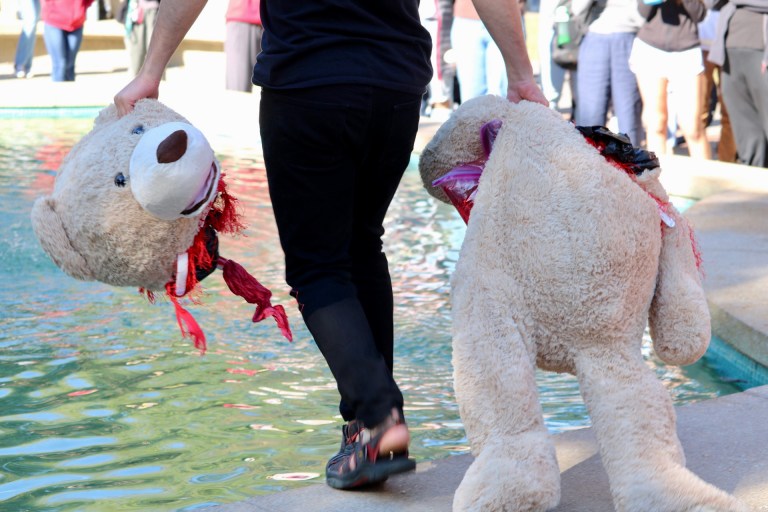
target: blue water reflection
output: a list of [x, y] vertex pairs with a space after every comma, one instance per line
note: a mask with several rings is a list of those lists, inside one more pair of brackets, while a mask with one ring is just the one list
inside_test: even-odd
[[[203, 357], [179, 333], [170, 302], [160, 299], [152, 305], [135, 290], [77, 281], [66, 276], [45, 255], [32, 234], [29, 213], [34, 199], [51, 189], [56, 168], [69, 147], [91, 128], [91, 119], [0, 119], [0, 282], [0, 509], [92, 512], [192, 510], [297, 486], [319, 480], [328, 457], [338, 448], [339, 422], [335, 385], [283, 284], [283, 266], [261, 161], [255, 149], [216, 146], [233, 194], [239, 198], [250, 227], [243, 237], [222, 239], [222, 254], [238, 261], [274, 292], [274, 302], [286, 305], [295, 336], [294, 343], [285, 342], [273, 322], [251, 323], [252, 308], [230, 293], [217, 273], [204, 281], [203, 305], [189, 307], [209, 338], [209, 352]], [[412, 454], [421, 461], [468, 451], [452, 388], [448, 277], [454, 268], [465, 227], [457, 213], [427, 196], [413, 166], [406, 174], [387, 220], [386, 246], [391, 264], [396, 301], [396, 376], [404, 392], [413, 439]], [[736, 386], [724, 382], [704, 361], [683, 369], [665, 366], [656, 360], [646, 339], [646, 357], [679, 404], [735, 392]], [[538, 373], [538, 381], [547, 424], [553, 433], [589, 425], [585, 409], [572, 376]]]

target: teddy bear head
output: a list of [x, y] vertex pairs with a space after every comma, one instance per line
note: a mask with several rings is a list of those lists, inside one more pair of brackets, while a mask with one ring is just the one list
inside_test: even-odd
[[32, 211], [33, 228], [43, 248], [59, 267], [73, 277], [84, 280], [95, 280], [117, 286], [134, 286], [148, 290], [162, 290], [177, 270], [178, 255], [185, 253], [192, 244], [201, 222], [217, 195], [222, 171], [210, 145], [201, 132], [180, 115], [156, 100], [140, 100], [130, 114], [119, 118], [114, 104], [103, 109], [95, 120], [93, 129], [75, 145], [62, 162], [51, 194], [36, 200]]
[[284, 309], [270, 303], [271, 293], [237, 263], [219, 256], [218, 233], [236, 233], [244, 228], [235, 207], [237, 201], [228, 194], [220, 165], [204, 135], [180, 115], [156, 100], [145, 99], [137, 102], [132, 112], [120, 118], [112, 104], [100, 112], [91, 131], [82, 138], [65, 157], [57, 174], [52, 193], [35, 201], [32, 211], [33, 229], [42, 247], [58, 266], [71, 276], [83, 280], [94, 280], [116, 286], [136, 286], [153, 301], [155, 291], [164, 290], [175, 306], [177, 319], [183, 335], [192, 337], [197, 347], [205, 351], [205, 336], [193, 318], [177, 300], [197, 289], [198, 282], [219, 267], [230, 291], [257, 306], [253, 322], [272, 315], [286, 338], [292, 337]]

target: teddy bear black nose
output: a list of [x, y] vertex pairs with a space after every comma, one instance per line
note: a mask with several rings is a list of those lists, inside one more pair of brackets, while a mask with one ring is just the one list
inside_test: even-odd
[[184, 130], [177, 130], [164, 139], [159, 145], [156, 152], [158, 163], [170, 163], [175, 162], [181, 158], [186, 153], [188, 136]]

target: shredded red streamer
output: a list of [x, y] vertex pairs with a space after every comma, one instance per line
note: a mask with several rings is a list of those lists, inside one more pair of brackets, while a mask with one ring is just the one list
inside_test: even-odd
[[280, 305], [273, 306], [270, 300], [272, 292], [262, 285], [237, 262], [219, 257], [219, 264], [223, 272], [223, 277], [230, 290], [234, 294], [244, 298], [249, 303], [257, 305], [252, 320], [258, 322], [269, 316], [273, 316], [282, 333], [288, 340], [292, 342], [292, 335], [284, 308]]
[[207, 348], [206, 339], [205, 335], [201, 328], [192, 315], [185, 309], [181, 305], [178, 298], [175, 294], [173, 288], [176, 285], [170, 281], [166, 286], [166, 292], [174, 306], [177, 320], [179, 326], [183, 337], [190, 337], [193, 341], [194, 345], [203, 355]]
[[[191, 313], [182, 306], [179, 300], [183, 295], [189, 297], [195, 302], [194, 295], [199, 292], [196, 268], [208, 268], [217, 264], [222, 267], [225, 281], [232, 292], [257, 306], [252, 321], [258, 322], [269, 316], [274, 317], [280, 330], [288, 340], [292, 342], [292, 335], [284, 308], [280, 305], [274, 306], [270, 303], [271, 291], [262, 285], [241, 266], [235, 262], [221, 257], [215, 263], [206, 246], [206, 228], [210, 226], [217, 232], [233, 234], [241, 232], [245, 227], [237, 210], [237, 199], [229, 194], [222, 174], [217, 190], [218, 194], [206, 215], [187, 252], [189, 256], [186, 291], [181, 297], [175, 294], [175, 281], [171, 280], [165, 285], [166, 293], [174, 306], [177, 322], [183, 337], [190, 337], [203, 355], [207, 349], [206, 338], [204, 332]], [[139, 293], [145, 294], [148, 300], [153, 303], [155, 299], [153, 292], [142, 288]]]

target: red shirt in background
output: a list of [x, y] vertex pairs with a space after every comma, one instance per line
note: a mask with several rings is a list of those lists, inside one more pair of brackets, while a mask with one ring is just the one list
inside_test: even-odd
[[84, 24], [86, 17], [86, 10], [93, 2], [93, 0], [43, 0], [42, 5], [42, 20], [46, 23], [62, 30], [70, 32], [81, 28]]
[[226, 15], [226, 21], [228, 22], [232, 21], [249, 23], [254, 24], [261, 25], [260, 6], [260, 0], [230, 0], [229, 3]]

